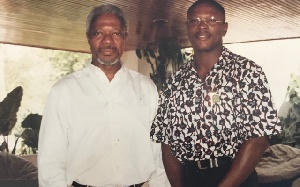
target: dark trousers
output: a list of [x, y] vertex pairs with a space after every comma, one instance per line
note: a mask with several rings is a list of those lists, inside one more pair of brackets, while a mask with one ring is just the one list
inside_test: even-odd
[[[83, 185], [76, 183], [78, 182], [74, 182], [73, 181], [72, 186], [77, 187], [85, 187], [88, 185]], [[141, 184], [130, 185], [129, 187], [140, 187], [145, 183], [139, 183]]]
[[[185, 187], [217, 187], [220, 182], [229, 170], [231, 165], [231, 162], [228, 163], [216, 168], [204, 169], [200, 170], [196, 164], [187, 164], [183, 165], [184, 170], [184, 179]], [[253, 171], [243, 184], [239, 187], [258, 187], [259, 185], [258, 177], [256, 171]]]

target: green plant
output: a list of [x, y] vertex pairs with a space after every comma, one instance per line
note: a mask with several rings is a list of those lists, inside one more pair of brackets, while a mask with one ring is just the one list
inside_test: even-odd
[[38, 147], [38, 141], [39, 133], [42, 117], [41, 115], [37, 114], [29, 114], [22, 122], [22, 127], [25, 128], [25, 129], [21, 135], [24, 144], [31, 148], [33, 153], [36, 154]]
[[53, 57], [50, 58], [53, 68], [57, 69], [59, 73], [54, 78], [53, 76], [54, 80], [58, 80], [68, 75], [69, 74], [82, 68], [85, 66], [86, 62], [90, 57], [91, 55], [87, 53], [77, 53], [66, 51], [53, 51]]
[[[14, 90], [7, 94], [6, 98], [1, 102], [0, 103], [0, 133], [3, 137], [3, 141], [0, 147], [0, 151], [4, 151], [9, 152], [8, 143], [8, 135], [10, 135], [12, 130], [14, 127], [17, 121], [17, 113], [21, 104], [22, 97], [23, 93], [23, 90], [21, 86], [17, 86]], [[18, 139], [18, 137], [14, 144], [14, 148], [11, 154], [15, 154], [15, 150]]]
[[167, 69], [170, 64], [171, 66], [172, 72], [170, 73], [174, 73], [186, 60], [186, 53], [182, 50], [180, 45], [178, 41], [174, 38], [170, 37], [171, 38], [163, 38], [161, 39], [157, 42], [153, 44], [149, 44], [145, 49], [136, 49], [136, 54], [139, 59], [140, 59], [144, 58], [145, 59], [147, 63], [149, 63], [151, 67], [152, 73], [150, 73], [150, 77], [157, 86], [159, 90], [165, 81], [168, 76], [168, 74]]
[[282, 135], [283, 143], [296, 145], [295, 146], [300, 148], [300, 144], [299, 140], [300, 134], [300, 75], [298, 75], [292, 74], [290, 83], [287, 89], [287, 94], [288, 100], [290, 104], [290, 108], [288, 110], [287, 116], [285, 117], [280, 117], [281, 123], [282, 123], [283, 131]]

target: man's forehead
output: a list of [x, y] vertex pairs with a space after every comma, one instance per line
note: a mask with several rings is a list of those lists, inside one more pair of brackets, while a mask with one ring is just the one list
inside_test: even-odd
[[106, 22], [116, 22], [121, 23], [120, 19], [115, 15], [113, 14], [106, 13], [104, 14], [98, 15], [97, 20], [97, 21]]
[[192, 10], [192, 11], [187, 14], [187, 17], [192, 17], [200, 14], [206, 16], [222, 16], [222, 17], [224, 16], [219, 10], [212, 6], [208, 4], [203, 4], [199, 5], [193, 9]]
[[218, 8], [213, 6], [213, 5], [206, 3], [203, 3], [199, 4], [192, 9], [191, 12], [187, 13], [190, 14], [197, 13], [201, 13], [200, 10], [201, 8], [201, 11], [205, 12], [208, 11], [218, 12], [218, 13], [222, 14]]
[[97, 24], [94, 26], [108, 27], [112, 27], [122, 29], [122, 25], [121, 22], [118, 18], [118, 17], [112, 14], [102, 14], [104, 15], [99, 15], [95, 23]]
[[100, 30], [98, 31], [102, 30], [105, 31], [103, 30], [108, 31], [120, 31], [124, 30], [120, 27], [116, 27], [109, 25], [99, 25], [95, 26], [94, 30]]

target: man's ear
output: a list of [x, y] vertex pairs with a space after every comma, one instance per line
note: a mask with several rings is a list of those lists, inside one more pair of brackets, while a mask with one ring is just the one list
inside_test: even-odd
[[91, 45], [91, 38], [92, 38], [90, 34], [88, 35], [87, 36], [87, 40], [89, 45]]
[[221, 36], [225, 36], [227, 32], [228, 26], [228, 24], [229, 23], [225, 22], [223, 28], [223, 35]]
[[125, 32], [124, 35], [124, 39], [127, 40], [128, 36], [128, 32]]

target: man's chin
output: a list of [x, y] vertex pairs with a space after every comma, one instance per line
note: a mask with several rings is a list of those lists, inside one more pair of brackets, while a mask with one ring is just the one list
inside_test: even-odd
[[121, 60], [119, 58], [111, 59], [104, 59], [98, 58], [97, 61], [99, 64], [104, 65], [113, 65], [119, 62]]
[[217, 48], [215, 46], [209, 45], [199, 45], [195, 47], [194, 46], [194, 50], [198, 51], [199, 52], [211, 52], [215, 50]]

